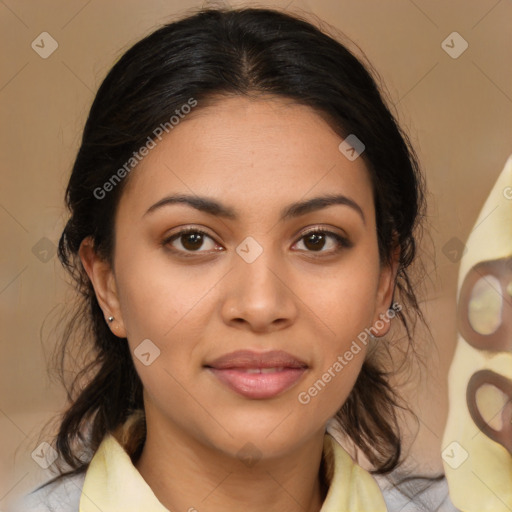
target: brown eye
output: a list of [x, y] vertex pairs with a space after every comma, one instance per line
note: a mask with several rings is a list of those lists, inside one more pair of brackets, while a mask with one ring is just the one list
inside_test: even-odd
[[204, 242], [204, 235], [199, 233], [188, 233], [180, 235], [181, 242], [183, 247], [187, 250], [194, 251], [200, 249]]
[[313, 233], [308, 235], [308, 236], [304, 238], [305, 242], [304, 244], [308, 249], [316, 251], [316, 250], [320, 250], [325, 246], [326, 238], [324, 233]]
[[[338, 252], [344, 248], [352, 247], [352, 243], [346, 238], [336, 233], [323, 229], [316, 228], [305, 233], [297, 243], [302, 242], [305, 248], [306, 252], [333, 253]], [[323, 250], [326, 246], [328, 250]]]
[[[162, 245], [169, 247], [174, 253], [180, 253], [184, 256], [194, 256], [194, 254], [186, 254], [189, 253], [196, 253], [201, 254], [213, 251], [218, 250], [218, 247], [214, 240], [205, 232], [196, 228], [187, 228], [176, 233], [164, 240]], [[207, 250], [201, 250], [205, 245], [207, 246]], [[208, 245], [207, 241], [210, 241]]]

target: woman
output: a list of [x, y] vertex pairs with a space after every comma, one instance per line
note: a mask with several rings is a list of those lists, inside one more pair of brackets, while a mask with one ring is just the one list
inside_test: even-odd
[[[350, 447], [379, 474], [389, 474], [399, 466], [401, 439], [397, 418], [400, 399], [389, 383], [384, 339], [395, 317], [402, 322], [412, 347], [411, 319], [420, 312], [407, 271], [415, 256], [415, 231], [423, 210], [422, 178], [412, 149], [385, 104], [370, 73], [343, 45], [304, 21], [270, 9], [206, 10], [160, 28], [127, 51], [104, 79], [92, 106], [67, 190], [67, 202], [71, 215], [59, 243], [59, 257], [76, 281], [83, 303], [64, 340], [64, 348], [83, 331], [82, 351], [90, 359], [77, 376], [55, 443], [61, 475], [27, 497], [24, 510], [128, 511], [202, 510], [363, 511], [405, 510], [394, 491], [381, 490], [376, 480], [347, 454]], [[328, 425], [344, 436], [346, 450], [327, 431]]]

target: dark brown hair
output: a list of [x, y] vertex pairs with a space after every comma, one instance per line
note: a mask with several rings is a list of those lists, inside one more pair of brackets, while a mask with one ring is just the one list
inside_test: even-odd
[[[365, 145], [364, 158], [371, 176], [374, 194], [379, 251], [382, 263], [390, 263], [395, 248], [400, 252], [394, 299], [403, 306], [397, 314], [413, 347], [412, 326], [420, 311], [407, 270], [416, 255], [416, 231], [423, 212], [423, 181], [413, 149], [387, 106], [369, 69], [342, 44], [305, 20], [275, 10], [247, 9], [205, 9], [162, 27], [135, 44], [115, 64], [102, 83], [92, 105], [66, 192], [66, 199], [70, 215], [59, 243], [59, 258], [74, 280], [79, 292], [80, 302], [65, 332], [58, 354], [63, 381], [66, 386], [66, 362], [70, 352], [81, 353], [82, 366], [67, 389], [69, 406], [62, 416], [55, 444], [60, 457], [68, 466], [66, 475], [84, 472], [105, 435], [122, 425], [132, 412], [143, 410], [142, 385], [134, 366], [128, 345], [114, 336], [107, 325], [91, 284], [77, 255], [81, 242], [90, 236], [99, 255], [111, 262], [114, 246], [114, 218], [119, 199], [129, 177], [125, 177], [102, 198], [96, 193], [154, 133], [156, 127], [165, 122], [193, 97], [197, 103], [196, 111], [216, 97], [235, 95], [270, 95], [289, 99], [314, 109], [343, 137], [354, 133]], [[366, 359], [351, 394], [336, 416], [341, 429], [365, 455], [379, 474], [395, 469], [400, 461], [401, 445], [397, 408], [404, 407], [389, 380], [390, 374], [378, 350]], [[134, 429], [130, 450], [135, 459], [142, 448], [144, 440], [144, 417], [143, 413]]]

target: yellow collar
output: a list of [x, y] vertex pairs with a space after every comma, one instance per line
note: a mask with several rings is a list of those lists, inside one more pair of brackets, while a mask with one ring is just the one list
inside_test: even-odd
[[[86, 474], [81, 496], [79, 512], [120, 512], [169, 512], [158, 500], [152, 490], [134, 466], [128, 453], [113, 435], [107, 434], [103, 440], [91, 461]], [[386, 506], [379, 486], [370, 474], [354, 462], [350, 456], [330, 434], [326, 433], [324, 437], [324, 452], [328, 465], [333, 466], [333, 473], [326, 498], [320, 512], [369, 512], [386, 512]]]

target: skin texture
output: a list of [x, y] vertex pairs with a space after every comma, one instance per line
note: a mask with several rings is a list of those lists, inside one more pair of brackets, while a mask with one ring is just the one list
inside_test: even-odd
[[[160, 349], [160, 355], [149, 367], [133, 358], [143, 384], [148, 433], [137, 468], [163, 504], [172, 510], [207, 509], [212, 512], [238, 509], [241, 502], [250, 511], [318, 511], [324, 498], [318, 479], [325, 425], [343, 404], [355, 382], [365, 356], [365, 346], [306, 406], [298, 401], [299, 392], [307, 390], [347, 350], [360, 332], [373, 325], [391, 304], [396, 266], [384, 266], [379, 262], [374, 205], [370, 177], [362, 157], [350, 162], [337, 148], [342, 140], [314, 110], [282, 99], [230, 97], [201, 109], [201, 105], [156, 145], [132, 173], [120, 201], [116, 217], [115, 251], [113, 268], [96, 256], [90, 240], [83, 241], [80, 255], [106, 317], [115, 316], [110, 328], [119, 338], [127, 337], [132, 353], [144, 339], [149, 339]], [[252, 399], [239, 395], [218, 380], [204, 365], [217, 357], [241, 349], [257, 351], [283, 350], [306, 362], [308, 369], [293, 387], [271, 399]], [[146, 211], [172, 192], [212, 197], [237, 211], [237, 220], [221, 218], [178, 203]], [[348, 205], [333, 205], [280, 222], [280, 211], [292, 203], [328, 194], [343, 194], [359, 205], [363, 215]], [[208, 235], [194, 253], [183, 236], [165, 244], [165, 239], [188, 226], [206, 231]], [[315, 248], [305, 233], [316, 226], [348, 238], [352, 247], [343, 247], [330, 235]], [[250, 235], [264, 251], [249, 264], [235, 250]], [[237, 454], [248, 442], [259, 459], [255, 464], [244, 464]], [[390, 323], [385, 323], [379, 335], [386, 334]]]

